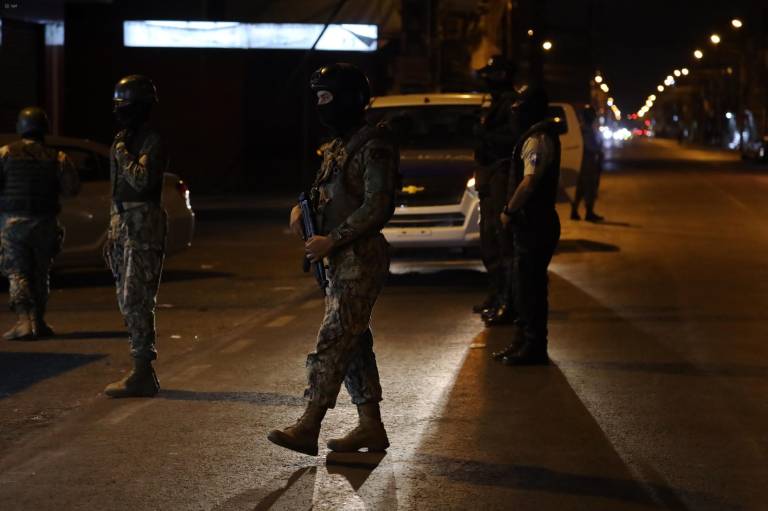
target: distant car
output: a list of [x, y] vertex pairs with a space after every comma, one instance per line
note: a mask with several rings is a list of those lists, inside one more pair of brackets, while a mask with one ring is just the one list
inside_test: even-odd
[[[397, 130], [406, 134], [401, 139], [401, 171], [404, 186], [398, 191], [395, 214], [383, 231], [390, 245], [403, 248], [432, 247], [471, 247], [479, 244], [479, 198], [474, 187], [473, 173], [477, 165], [474, 159], [475, 139], [472, 130], [483, 107], [487, 107], [491, 98], [487, 95], [476, 93], [461, 94], [437, 93], [383, 96], [374, 98], [368, 112], [371, 121], [391, 120]], [[550, 114], [562, 123], [561, 148], [561, 169], [576, 175], [581, 167], [583, 140], [576, 112], [572, 105], [565, 103], [551, 103]]]
[[[59, 218], [66, 230], [63, 252], [56, 259], [56, 267], [92, 266], [103, 265], [102, 250], [106, 237], [109, 220], [111, 197], [109, 155], [109, 148], [102, 144], [82, 139], [48, 136], [45, 143], [63, 151], [70, 157], [78, 169], [82, 185], [80, 193], [75, 197], [62, 199], [62, 209]], [[185, 183], [175, 174], [165, 173], [162, 203], [168, 214], [168, 255], [179, 253], [191, 245], [195, 223], [195, 216], [190, 203], [189, 191]], [[16, 140], [18, 136], [0, 134], [0, 147]]]

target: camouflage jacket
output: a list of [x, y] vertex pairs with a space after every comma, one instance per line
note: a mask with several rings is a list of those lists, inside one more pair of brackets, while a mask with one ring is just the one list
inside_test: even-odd
[[320, 233], [331, 237], [339, 247], [361, 237], [378, 234], [394, 212], [394, 197], [399, 165], [399, 152], [395, 144], [383, 134], [380, 127], [365, 126], [347, 137], [338, 137], [322, 146], [323, 161], [317, 175], [311, 194], [318, 216]]
[[156, 131], [146, 125], [136, 130], [122, 130], [116, 136], [110, 151], [110, 167], [111, 173], [112, 195], [114, 201], [135, 202], [147, 202], [160, 203], [164, 174], [168, 166], [168, 162], [165, 150], [160, 138]]
[[[161, 197], [164, 174], [169, 164], [164, 147], [158, 134], [147, 125], [133, 132], [124, 129], [118, 133], [111, 148], [110, 161], [113, 206], [108, 237], [112, 242], [117, 242], [127, 247], [143, 250], [164, 250], [167, 228], [167, 216], [161, 205]], [[139, 206], [124, 203], [145, 203]], [[125, 207], [122, 211], [118, 204]]]
[[27, 160], [50, 161], [55, 161], [58, 168], [58, 193], [64, 197], [71, 197], [77, 195], [80, 189], [80, 183], [78, 171], [69, 157], [64, 153], [35, 140], [23, 138], [16, 142], [0, 147], [0, 183], [5, 183], [5, 168], [10, 158], [22, 158]]

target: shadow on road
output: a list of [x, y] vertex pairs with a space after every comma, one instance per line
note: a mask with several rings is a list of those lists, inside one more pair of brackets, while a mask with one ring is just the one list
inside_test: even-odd
[[39, 382], [104, 358], [107, 355], [67, 353], [3, 352], [0, 355], [0, 399], [7, 397]]
[[581, 239], [561, 239], [556, 250], [556, 254], [561, 253], [575, 253], [598, 252], [616, 252], [620, 251], [619, 246], [615, 245], [591, 240]]
[[[442, 417], [424, 437], [414, 459], [417, 471], [428, 475], [417, 490], [421, 502], [434, 502], [440, 499], [448, 480], [466, 492], [452, 504], [457, 508], [469, 508], [481, 498], [486, 502], [506, 502], [510, 509], [519, 506], [534, 509], [571, 509], [566, 502], [579, 503], [574, 509], [622, 509], [638, 505], [658, 509], [738, 509], [715, 495], [696, 493], [670, 486], [656, 473], [650, 481], [637, 479], [616, 451], [600, 426], [566, 379], [557, 362], [541, 367], [511, 368], [492, 360], [489, 355], [508, 344], [512, 337], [512, 326], [484, 330], [470, 341], [472, 346], [455, 379], [455, 383], [444, 399], [447, 408], [435, 414]], [[640, 364], [638, 369], [653, 370], [655, 365]], [[672, 364], [670, 369], [679, 368], [686, 371], [686, 364]], [[577, 303], [578, 296], [570, 296], [567, 303]], [[606, 499], [613, 504], [604, 508]]]
[[[112, 275], [105, 269], [100, 270], [94, 269], [84, 269], [82, 270], [71, 270], [56, 272], [51, 275], [51, 287], [60, 289], [73, 288], [106, 287], [110, 287], [114, 286], [114, 281]], [[207, 279], [222, 278], [230, 278], [234, 276], [234, 273], [215, 271], [183, 269], [168, 269], [163, 271], [162, 282], [176, 282]], [[7, 290], [7, 280], [4, 279], [1, 286]]]
[[61, 334], [58, 334], [51, 339], [78, 340], [89, 340], [114, 339], [127, 340], [128, 336], [127, 332], [123, 331], [78, 331]]
[[235, 392], [217, 391], [196, 391], [177, 389], [162, 389], [158, 397], [166, 400], [189, 401], [226, 402], [240, 402], [257, 405], [278, 406], [304, 406], [305, 402], [303, 397], [291, 396], [272, 393], [251, 392], [233, 391]]
[[418, 262], [410, 263], [414, 268], [414, 272], [394, 274], [390, 274], [387, 281], [387, 286], [396, 287], [403, 286], [446, 287], [465, 287], [481, 289], [487, 285], [487, 275], [482, 272], [470, 270], [441, 270], [430, 272], [419, 272], [420, 266]]

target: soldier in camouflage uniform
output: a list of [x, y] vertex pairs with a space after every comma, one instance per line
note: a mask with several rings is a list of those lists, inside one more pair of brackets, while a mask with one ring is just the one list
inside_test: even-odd
[[[300, 452], [316, 456], [320, 426], [327, 409], [334, 407], [342, 381], [358, 408], [359, 425], [343, 438], [328, 441], [328, 447], [333, 451], [384, 450], [390, 445], [380, 415], [379, 403], [382, 398], [370, 324], [372, 309], [383, 286], [389, 267], [388, 244], [380, 231], [393, 214], [395, 187], [398, 175], [399, 153], [385, 126], [365, 125], [364, 110], [370, 99], [368, 80], [361, 71], [347, 63], [322, 67], [311, 77], [311, 89], [316, 93], [321, 121], [334, 132], [335, 138], [322, 147], [323, 161], [311, 193], [320, 235], [306, 241], [305, 250], [311, 261], [327, 258], [329, 282], [323, 321], [318, 334], [316, 350], [307, 357], [308, 387], [305, 392], [308, 403], [305, 413], [294, 426], [272, 432], [267, 436], [273, 443]], [[291, 228], [301, 236], [301, 211], [295, 207], [291, 214]]]
[[155, 307], [165, 252], [167, 216], [161, 202], [164, 173], [167, 168], [167, 158], [160, 137], [149, 123], [151, 107], [158, 101], [155, 85], [148, 77], [132, 75], [118, 81], [114, 94], [114, 112], [121, 129], [117, 134], [111, 149], [111, 169], [112, 201], [110, 223], [105, 251], [105, 259], [115, 278], [118, 304], [130, 337], [130, 352], [134, 362], [133, 370], [123, 379], [107, 386], [104, 393], [111, 397], [153, 397], [159, 390], [159, 383], [151, 363], [156, 359]]
[[17, 315], [17, 323], [2, 336], [7, 340], [30, 339], [53, 336], [54, 332], [44, 319], [49, 293], [49, 272], [54, 259], [61, 249], [64, 231], [57, 218], [60, 208], [59, 196], [75, 196], [80, 189], [77, 171], [65, 153], [45, 145], [44, 138], [48, 131], [49, 122], [44, 110], [31, 106], [20, 111], [16, 131], [22, 139], [0, 148], [0, 270], [9, 279], [10, 307]]

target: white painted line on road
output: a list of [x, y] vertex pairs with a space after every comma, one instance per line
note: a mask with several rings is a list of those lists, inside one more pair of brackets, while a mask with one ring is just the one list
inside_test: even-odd
[[148, 399], [139, 403], [132, 403], [127, 405], [120, 409], [115, 411], [99, 421], [100, 424], [111, 425], [115, 425], [154, 403], [152, 399]]
[[290, 315], [286, 315], [282, 316], [279, 316], [265, 325], [265, 327], [270, 328], [277, 328], [285, 326], [294, 320], [296, 316]]
[[249, 347], [252, 343], [252, 339], [241, 339], [221, 350], [221, 353], [228, 354], [236, 353], [241, 351]]
[[300, 306], [299, 308], [303, 310], [312, 309], [319, 307], [321, 307], [325, 304], [323, 299], [310, 299]]

